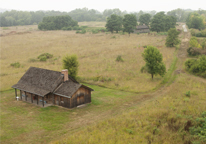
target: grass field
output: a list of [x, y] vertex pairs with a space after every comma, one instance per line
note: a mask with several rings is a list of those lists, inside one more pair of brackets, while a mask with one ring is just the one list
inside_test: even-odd
[[54, 106], [43, 108], [37, 106], [29, 103], [20, 101], [16, 101], [14, 91], [10, 91], [4, 92], [0, 94], [0, 106], [1, 112], [0, 114], [1, 122], [0, 139], [2, 144], [15, 143], [47, 143], [69, 132], [74, 131], [80, 127], [83, 127], [90, 124], [100, 120], [106, 118], [105, 114], [106, 115], [110, 113], [118, 107], [122, 105], [126, 102], [131, 100], [136, 95], [132, 93], [103, 88], [97, 86], [87, 85], [96, 90], [92, 94], [92, 103], [86, 107], [77, 109], [77, 108], [70, 110], [65, 108]]
[[[165, 42], [166, 36], [149, 36], [146, 34], [131, 34], [131, 36], [127, 35], [98, 33], [100, 34], [75, 34], [75, 31], [36, 31], [37, 26], [19, 26], [14, 32], [15, 27], [9, 27], [8, 30], [2, 30], [2, 33], [6, 35], [1, 37], [1, 56], [0, 60], [1, 66], [0, 78], [1, 82], [1, 91], [9, 89], [14, 85], [30, 66], [34, 66], [52, 70], [61, 71], [62, 67], [62, 58], [66, 55], [77, 54], [80, 65], [78, 75], [80, 81], [87, 83], [95, 84], [115, 89], [124, 90], [135, 92], [144, 92], [153, 89], [161, 83], [162, 79], [160, 76], [155, 76], [154, 80], [151, 80], [151, 76], [148, 74], [139, 72], [141, 68], [145, 63], [141, 55], [144, 50], [143, 46], [148, 45], [152, 45], [157, 47], [163, 55], [163, 60], [166, 65], [167, 70], [174, 59], [174, 54], [175, 48], [165, 48], [164, 44]], [[49, 53], [54, 55], [54, 57], [46, 62], [29, 62], [30, 59], [34, 59], [43, 53]], [[17, 62], [21, 64], [20, 68], [14, 68], [9, 64]], [[125, 62], [116, 62], [115, 60], [120, 54]], [[29, 29], [33, 29], [30, 32]]]
[[[172, 48], [166, 48], [164, 45], [166, 36], [141, 34], [139, 35], [135, 34], [127, 35], [103, 33], [93, 34], [88, 33], [84, 34], [75, 34], [75, 31], [38, 31], [36, 26], [19, 26], [17, 27], [8, 27], [8, 29], [1, 28], [1, 54], [0, 61], [1, 65], [0, 78], [1, 83], [0, 104], [0, 116], [1, 120], [0, 139], [2, 144], [19, 143], [72, 143], [160, 143], [166, 143], [176, 144], [183, 143], [188, 144], [200, 140], [190, 135], [189, 131], [185, 130], [188, 126], [188, 122], [194, 124], [194, 119], [200, 116], [206, 109], [206, 81], [198, 77], [190, 75], [184, 72], [184, 62], [187, 58], [186, 51], [190, 34], [186, 33], [180, 35], [182, 42], [178, 49]], [[8, 90], [14, 85], [30, 66], [39, 67], [59, 71], [62, 69], [62, 58], [67, 54], [76, 54], [80, 63], [78, 79], [82, 82], [95, 90], [92, 94], [92, 102], [85, 107], [81, 108], [68, 109], [56, 106], [43, 108], [24, 102], [15, 100], [15, 95], [13, 90]], [[163, 55], [163, 59], [169, 73], [163, 78], [156, 75], [153, 81], [150, 75], [145, 73], [140, 73], [141, 67], [145, 64], [142, 58], [141, 54], [144, 50], [144, 45], [152, 45], [157, 47]], [[46, 62], [31, 62], [30, 59], [36, 59], [41, 53], [50, 53], [55, 56]], [[94, 28], [103, 26], [103, 23], [88, 23], [82, 22], [81, 25], [86, 25]], [[20, 68], [14, 68], [9, 65], [17, 61], [21, 64]], [[124, 62], [116, 62], [115, 60], [118, 55], [122, 56]], [[185, 95], [190, 91], [190, 96]]]

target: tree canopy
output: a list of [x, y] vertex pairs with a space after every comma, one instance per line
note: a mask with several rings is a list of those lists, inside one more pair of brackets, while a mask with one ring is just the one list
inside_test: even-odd
[[177, 28], [172, 28], [168, 31], [168, 35], [167, 36], [165, 45], [168, 47], [173, 47], [180, 43], [180, 39], [179, 41], [178, 36], [180, 32], [175, 29]]
[[67, 16], [54, 16], [44, 17], [42, 22], [39, 23], [38, 28], [41, 30], [59, 30], [63, 28], [63, 27], [67, 27], [72, 26], [70, 27], [78, 26], [78, 25], [77, 21], [74, 21], [70, 16], [66, 15]]
[[151, 20], [151, 15], [147, 13], [148, 14], [145, 14], [141, 15], [139, 19], [140, 25], [146, 24], [145, 25], [149, 26], [150, 18]]
[[133, 29], [136, 27], [137, 23], [137, 19], [135, 15], [131, 14], [128, 14], [124, 15], [123, 21], [124, 31], [129, 33], [129, 35], [132, 31], [133, 33]]
[[68, 74], [73, 78], [76, 79], [77, 76], [79, 63], [78, 64], [77, 56], [75, 55], [68, 56], [68, 55], [64, 57], [63, 60], [63, 68], [68, 70]]
[[115, 14], [112, 14], [111, 16], [107, 18], [107, 22], [105, 26], [107, 30], [111, 32], [112, 34], [114, 30], [115, 31], [118, 33], [118, 31], [120, 31], [122, 27], [122, 17]]
[[201, 15], [196, 12], [192, 13], [191, 12], [187, 19], [186, 22], [186, 23], [189, 28], [193, 28], [198, 29], [200, 30], [205, 28], [205, 16], [203, 15]]
[[160, 12], [155, 15], [154, 16], [151, 21], [150, 28], [151, 26], [151, 31], [161, 32], [163, 31], [167, 31], [171, 28], [175, 28], [176, 22], [176, 18], [172, 16], [168, 16], [163, 13], [165, 12]]
[[146, 68], [147, 72], [151, 74], [152, 80], [153, 78], [153, 76], [159, 74], [160, 76], [164, 76], [165, 72], [166, 74], [166, 69], [165, 65], [162, 61], [162, 55], [157, 48], [152, 46], [148, 46], [144, 51], [142, 54], [142, 56], [144, 60], [146, 63], [146, 65], [144, 67]]

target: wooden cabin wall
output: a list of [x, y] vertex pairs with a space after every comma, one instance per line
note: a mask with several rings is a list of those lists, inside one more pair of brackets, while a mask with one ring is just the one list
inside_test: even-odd
[[70, 98], [64, 97], [58, 95], [54, 95], [54, 100], [55, 100], [54, 104], [57, 105], [65, 107], [70, 108]]
[[[72, 95], [71, 102], [71, 108], [78, 106], [79, 101], [82, 105], [84, 103], [84, 104], [86, 103], [90, 103], [91, 101], [91, 91], [88, 89], [84, 87], [80, 87], [77, 91], [78, 92], [76, 92]], [[80, 97], [81, 97], [84, 96], [84, 102], [82, 104], [82, 100], [82, 99], [77, 98]]]

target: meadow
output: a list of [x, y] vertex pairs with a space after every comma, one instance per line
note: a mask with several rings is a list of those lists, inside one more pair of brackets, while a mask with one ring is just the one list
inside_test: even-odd
[[[119, 34], [103, 33], [93, 34], [89, 33], [83, 34], [76, 34], [75, 31], [38, 31], [36, 26], [20, 26], [16, 27], [1, 28], [1, 56], [0, 61], [1, 65], [0, 78], [1, 83], [0, 104], [0, 112], [1, 124], [0, 135], [1, 143], [5, 144], [12, 143], [82, 143], [173, 143], [171, 144], [196, 142], [200, 140], [192, 136], [188, 131], [189, 123], [195, 124], [194, 120], [199, 117], [206, 110], [206, 81], [198, 77], [190, 75], [184, 71], [184, 62], [187, 58], [186, 51], [190, 34], [188, 33], [181, 33], [180, 37], [183, 43], [176, 48], [166, 48], [164, 45], [166, 36], [153, 33], [155, 35], [139, 34]], [[15, 100], [14, 90], [11, 90], [11, 86], [16, 83], [29, 67], [33, 66], [57, 71], [61, 71], [62, 67], [62, 58], [66, 55], [76, 54], [78, 56], [79, 64], [78, 80], [88, 86], [95, 90], [92, 94], [92, 102], [85, 107], [81, 108], [68, 109], [57, 106], [52, 106], [44, 108], [25, 102]], [[141, 67], [145, 64], [141, 55], [146, 45], [152, 45], [157, 47], [163, 55], [163, 60], [168, 71], [165, 77], [155, 76], [153, 80], [149, 74], [140, 72]], [[53, 54], [53, 58], [49, 59], [45, 62], [36, 61], [37, 57], [43, 53], [48, 53]], [[94, 28], [103, 27], [104, 23], [82, 22], [80, 25], [88, 26]], [[20, 62], [20, 68], [15, 68], [9, 65], [16, 62]], [[123, 62], [117, 62], [116, 57], [121, 55]]]
[[[75, 31], [38, 31], [36, 26], [20, 26], [18, 27], [8, 27], [8, 29], [1, 28], [1, 34], [3, 35], [1, 38], [1, 56], [0, 60], [1, 66], [0, 78], [1, 82], [1, 91], [11, 89], [11, 86], [16, 83], [29, 67], [32, 66], [58, 71], [62, 71], [62, 58], [66, 55], [76, 54], [78, 58], [79, 64], [78, 80], [81, 82], [93, 84], [115, 89], [134, 92], [144, 92], [155, 89], [161, 82], [164, 78], [157, 76], [152, 80], [149, 74], [140, 72], [141, 67], [145, 65], [145, 63], [141, 55], [144, 50], [143, 46], [152, 45], [157, 47], [163, 55], [163, 60], [168, 70], [174, 58], [175, 48], [165, 48], [165, 42], [166, 36], [164, 35], [131, 34], [131, 37], [127, 34], [117, 34], [103, 33], [93, 34], [89, 33], [83, 34], [76, 34]], [[34, 61], [41, 53], [50, 53], [55, 57], [45, 62]], [[15, 68], [9, 65], [16, 62], [20, 62], [20, 68]], [[119, 54], [125, 62], [119, 62], [115, 61]], [[98, 26], [102, 24], [97, 23]]]

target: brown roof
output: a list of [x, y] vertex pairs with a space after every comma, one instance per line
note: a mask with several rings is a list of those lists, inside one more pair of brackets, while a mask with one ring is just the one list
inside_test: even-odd
[[59, 72], [45, 69], [33, 67], [30, 67], [27, 71], [21, 78], [18, 82], [18, 83], [12, 86], [14, 88], [16, 88], [25, 91], [42, 96], [44, 96], [49, 93], [52, 92], [58, 93], [63, 95], [68, 96], [72, 95], [81, 85], [82, 84], [80, 84], [69, 76], [69, 81], [63, 82], [63, 78], [64, 76]]
[[148, 29], [150, 28], [146, 25], [138, 25], [137, 28], [137, 30], [142, 29]]

